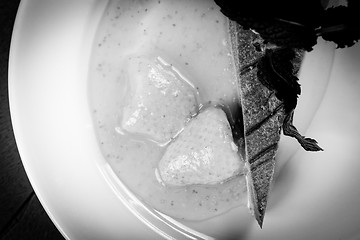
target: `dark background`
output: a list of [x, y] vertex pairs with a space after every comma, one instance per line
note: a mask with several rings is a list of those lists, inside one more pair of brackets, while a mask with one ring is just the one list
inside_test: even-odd
[[0, 240], [6, 240], [21, 239], [19, 240], [35, 239], [39, 240], [48, 239], [55, 240], [60, 239], [64, 239], [51, 221], [41, 205], [29, 182], [23, 167], [16, 145], [11, 124], [8, 96], [8, 67], [9, 51], [13, 26], [20, 0], [0, 0]]

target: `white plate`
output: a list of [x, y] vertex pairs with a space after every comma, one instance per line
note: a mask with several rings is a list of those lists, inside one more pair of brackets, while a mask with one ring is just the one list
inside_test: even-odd
[[140, 238], [156, 238], [158, 235], [136, 218], [118, 199], [98, 168], [96, 159], [101, 157], [94, 135], [88, 106], [87, 91], [87, 69], [92, 41], [98, 23], [108, 1], [76, 1], [68, 0], [62, 1], [32, 0], [21, 2], [15, 25], [11, 48], [9, 79], [11, 114], [17, 144], [26, 171], [37, 196], [52, 220], [64, 236], [68, 239], [129, 239], [129, 237]]
[[[141, 209], [137, 202], [131, 201], [129, 205], [125, 205], [129, 198], [119, 196], [103, 170], [107, 167], [98, 165], [102, 157], [96, 141], [87, 99], [87, 72], [93, 37], [108, 1], [85, 0], [71, 1], [28, 0], [21, 3], [16, 22], [11, 47], [9, 77], [9, 89], [11, 113], [15, 135], [24, 166], [33, 187], [43, 206], [57, 227], [67, 239], [159, 239], [160, 235], [151, 229], [151, 224], [144, 224], [149, 218], [138, 219], [131, 208]], [[360, 46], [338, 51], [334, 52], [330, 45], [321, 42], [314, 51], [308, 55], [300, 79], [303, 89], [295, 117], [296, 126], [303, 132], [308, 128], [306, 135], [316, 138], [325, 151], [320, 153], [308, 153], [298, 149], [293, 139], [283, 138], [280, 147], [279, 159], [285, 160], [291, 158], [281, 171], [269, 203], [269, 207], [262, 231], [253, 221], [236, 234], [244, 239], [360, 239], [358, 224], [360, 220], [360, 187], [359, 161], [360, 145], [358, 138], [360, 134], [360, 111], [356, 105], [360, 100], [360, 69]], [[168, 235], [173, 233], [160, 226]]]

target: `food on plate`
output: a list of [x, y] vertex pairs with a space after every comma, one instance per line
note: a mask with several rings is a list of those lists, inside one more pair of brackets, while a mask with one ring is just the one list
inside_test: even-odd
[[127, 63], [127, 75], [129, 88], [126, 97], [127, 104], [124, 106], [121, 128], [131, 133], [144, 134], [158, 143], [165, 143], [171, 140], [184, 126], [187, 121], [198, 111], [197, 94], [195, 89], [179, 75], [175, 71], [171, 70], [172, 67], [160, 58], [157, 58], [152, 61], [142, 56], [129, 56]]
[[244, 141], [239, 144], [244, 144], [245, 152], [246, 179], [248, 192], [248, 206], [250, 210], [254, 215], [261, 228], [262, 227], [268, 199], [275, 171], [276, 161], [276, 154], [280, 137], [281, 130], [283, 130], [284, 134], [296, 138], [300, 144], [305, 150], [312, 151], [318, 151], [322, 150], [317, 144], [316, 140], [302, 136], [292, 124], [294, 112], [300, 92], [300, 87], [297, 76], [303, 57], [303, 51], [295, 48], [279, 47], [266, 44], [259, 34], [251, 30], [247, 30], [239, 24], [233, 21], [229, 21], [229, 26], [234, 57], [239, 78], [239, 95], [241, 96], [242, 116], [244, 127]]
[[210, 107], [201, 112], [186, 125], [184, 129], [174, 141], [170, 143], [160, 161], [158, 169], [161, 180], [167, 185], [183, 186], [195, 184], [219, 184], [239, 174], [243, 169], [244, 162], [241, 158], [237, 147], [234, 143], [230, 125], [224, 111], [218, 108]]
[[264, 216], [267, 204], [268, 197], [272, 183], [275, 170], [276, 162], [275, 158], [280, 137], [281, 130], [285, 116], [285, 111], [284, 104], [278, 99], [273, 91], [272, 91], [261, 82], [261, 77], [257, 73], [259, 72], [257, 65], [251, 65], [265, 55], [264, 52], [256, 48], [256, 44], [262, 43], [261, 39], [259, 35], [249, 30], [245, 30], [239, 25], [231, 21], [229, 26], [233, 45], [234, 56], [239, 74], [239, 93], [241, 97], [241, 102], [244, 125], [244, 140], [243, 144], [245, 148], [246, 170], [246, 177], [248, 192], [248, 206], [253, 213], [260, 226], [262, 226]]
[[225, 219], [228, 211], [248, 204], [258, 223], [262, 225], [274, 174], [278, 143], [282, 129], [285, 134], [295, 137], [306, 150], [321, 150], [315, 140], [300, 135], [292, 124], [294, 110], [300, 89], [296, 76], [301, 64], [303, 50], [270, 48], [257, 33], [244, 29], [238, 24], [226, 18], [213, 1], [170, 0], [165, 1], [111, 1], [99, 27], [92, 56], [90, 75], [90, 96], [93, 115], [100, 146], [107, 162], [121, 181], [142, 201], [156, 210], [182, 221], [200, 221], [222, 215]]
[[[101, 150], [106, 161], [117, 176], [141, 201], [156, 210], [181, 221], [203, 221], [221, 215], [240, 206], [245, 207], [247, 198], [245, 178], [243, 171], [244, 162], [239, 154], [242, 150], [233, 143], [243, 135], [239, 97], [237, 93], [237, 80], [228, 31], [228, 22], [213, 1], [168, 0], [166, 1], [111, 1], [99, 26], [95, 41], [90, 64], [90, 98], [95, 128]], [[209, 169], [202, 168], [203, 174], [215, 172], [212, 178], [196, 179], [197, 183], [187, 180], [186, 184], [167, 184], [166, 175], [160, 176], [160, 160], [166, 161], [166, 155], [181, 141], [187, 141], [184, 136], [191, 126], [197, 125], [198, 120], [203, 121], [204, 116], [215, 117], [208, 123], [218, 126], [218, 134], [223, 134], [225, 141], [215, 138], [212, 146], [217, 148], [214, 157], [218, 158], [222, 155], [228, 155], [230, 165], [225, 165], [224, 159]], [[211, 132], [206, 130], [205, 135], [195, 132], [200, 137], [211, 137]], [[156, 86], [163, 83], [168, 83], [164, 89]], [[221, 165], [226, 169], [214, 169]], [[209, 144], [205, 138], [204, 146]], [[138, 118], [135, 114], [139, 110]], [[136, 120], [132, 126], [132, 119]], [[166, 89], [165, 94], [161, 91]], [[194, 127], [191, 132], [196, 131]]]

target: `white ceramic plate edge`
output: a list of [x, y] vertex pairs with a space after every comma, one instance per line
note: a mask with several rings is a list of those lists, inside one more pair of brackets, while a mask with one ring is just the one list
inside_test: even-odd
[[[97, 144], [93, 136], [92, 122], [86, 122], [90, 119], [87, 106], [88, 102], [87, 95], [82, 93], [79, 99], [77, 95], [86, 88], [87, 63], [80, 60], [89, 59], [91, 41], [88, 46], [83, 46], [83, 37], [95, 32], [86, 32], [89, 22], [99, 20], [107, 1], [64, 1], [60, 2], [52, 1], [33, 0], [21, 2], [14, 29], [9, 64], [9, 94], [11, 113], [15, 136], [26, 173], [41, 203], [52, 220], [66, 239], [99, 239], [106, 235], [108, 239], [114, 239], [134, 237], [156, 239], [160, 236], [142, 224], [117, 198], [103, 177], [96, 162], [91, 162], [83, 167], [84, 172], [73, 173], [80, 169], [80, 162], [85, 161], [88, 157], [77, 150], [78, 144], [83, 140], [90, 146], [97, 148]], [[52, 125], [56, 117], [63, 118], [66, 126], [74, 131], [57, 132], [58, 137], [54, 139], [50, 137], [52, 132], [56, 132], [56, 126]], [[64, 168], [51, 161], [47, 162], [43, 160], [52, 157], [60, 161], [74, 160], [74, 169]], [[65, 106], [71, 106], [70, 109], [64, 109], [62, 104], [50, 106], [45, 102], [49, 94], [66, 102]], [[37, 111], [47, 124], [43, 126], [36, 122], [32, 111]], [[63, 143], [69, 141], [68, 148], [57, 154], [55, 145]], [[89, 117], [84, 119], [71, 119], [71, 114], [80, 111], [86, 111], [81, 115]], [[69, 88], [76, 77], [84, 77], [83, 81], [73, 89]], [[55, 50], [49, 59], [36, 59], [37, 55], [46, 57], [46, 52]], [[98, 204], [108, 204], [103, 210], [92, 208]], [[68, 61], [60, 61], [65, 65], [56, 65], [58, 58], [68, 58]], [[47, 139], [52, 139], [53, 144], [44, 144], [47, 148], [40, 150]], [[57, 91], [51, 90], [57, 82], [61, 82]], [[44, 92], [36, 93], [39, 86], [43, 86]], [[47, 82], [44, 78], [51, 76], [56, 79]], [[81, 177], [72, 182], [70, 178], [77, 175]], [[64, 119], [62, 113], [70, 113], [69, 117]], [[84, 188], [85, 184], [80, 180], [87, 181], [90, 186]], [[80, 135], [90, 137], [83, 139], [79, 139]], [[89, 56], [78, 56], [85, 52]], [[34, 79], [25, 79], [30, 75]], [[94, 195], [92, 191], [97, 192], [99, 196]], [[68, 163], [63, 165], [71, 166], [71, 162]], [[43, 20], [53, 18], [48, 22]], [[34, 131], [44, 129], [38, 133]], [[70, 205], [65, 204], [68, 200]], [[77, 209], [72, 208], [76, 205]]]

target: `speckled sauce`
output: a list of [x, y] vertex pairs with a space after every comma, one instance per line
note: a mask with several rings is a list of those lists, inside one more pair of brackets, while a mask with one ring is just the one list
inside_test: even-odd
[[199, 105], [215, 104], [230, 105], [237, 100], [235, 84], [236, 79], [230, 51], [226, 20], [212, 1], [167, 0], [161, 1], [114, 1], [110, 2], [99, 26], [92, 53], [89, 76], [89, 93], [96, 133], [98, 137], [99, 145], [105, 158], [119, 178], [137, 197], [155, 209], [177, 219], [192, 220], [204, 220], [219, 215], [239, 206], [246, 206], [246, 187], [243, 175], [235, 176], [224, 183], [212, 185], [196, 185], [181, 187], [171, 187], [162, 185], [156, 177], [155, 171], [166, 147], [135, 134], [123, 134], [118, 131], [126, 99], [128, 82], [126, 64], [127, 57], [135, 54], [161, 58], [175, 68], [182, 77], [191, 83], [199, 94]]

